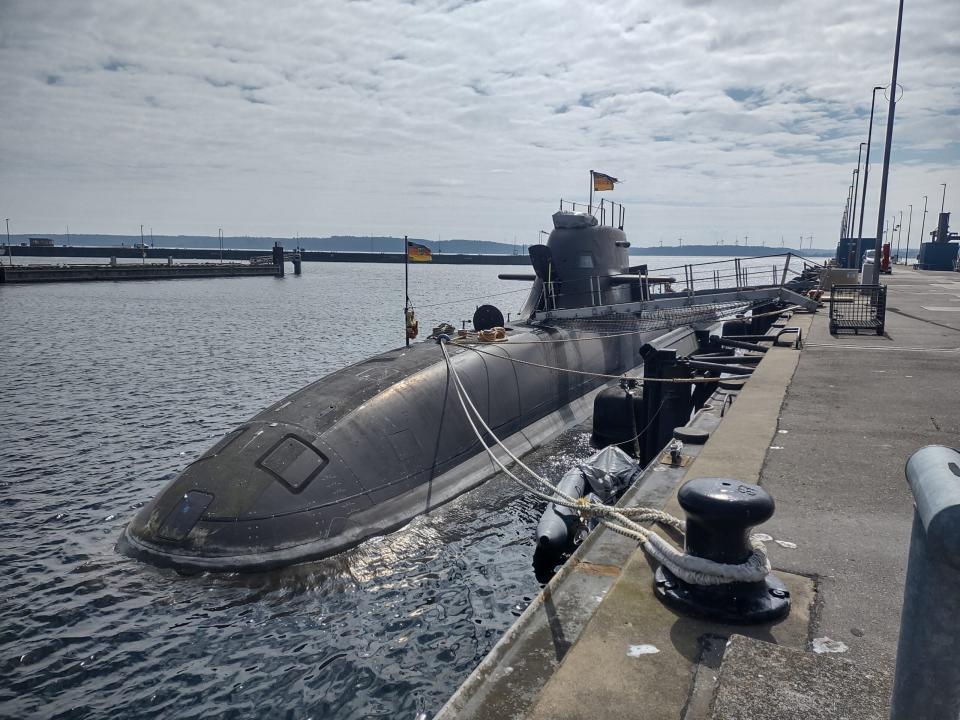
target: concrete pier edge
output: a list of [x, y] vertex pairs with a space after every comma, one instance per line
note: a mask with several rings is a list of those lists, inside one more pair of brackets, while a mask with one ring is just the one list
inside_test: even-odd
[[[960, 430], [960, 386], [955, 369], [960, 346], [960, 277], [955, 273], [918, 272], [897, 266], [890, 278], [886, 335], [829, 335], [826, 307], [815, 316], [794, 315], [787, 324], [803, 327], [806, 346], [802, 353], [789, 348], [771, 349], [685, 475], [674, 479], [672, 489], [695, 477], [724, 476], [765, 486], [778, 504], [773, 519], [757, 530], [773, 536], [767, 544], [776, 574], [791, 588], [793, 613], [779, 625], [751, 627], [720, 626], [676, 615], [653, 597], [651, 565], [638, 549], [608, 563], [595, 551], [616, 546], [597, 530], [585, 544], [585, 557], [610, 574], [600, 600], [577, 607], [582, 591], [559, 603], [572, 585], [583, 584], [579, 553], [565, 566], [438, 714], [437, 718], [573, 718], [622, 717], [667, 718], [887, 718], [913, 504], [903, 478], [903, 464], [913, 450], [930, 443], [955, 444]], [[553, 636], [566, 637], [566, 649], [554, 657], [544, 652], [545, 639], [524, 631], [542, 622], [544, 602], [555, 605]], [[681, 514], [673, 492], [659, 504], [672, 514]], [[543, 684], [533, 691], [524, 674]]]

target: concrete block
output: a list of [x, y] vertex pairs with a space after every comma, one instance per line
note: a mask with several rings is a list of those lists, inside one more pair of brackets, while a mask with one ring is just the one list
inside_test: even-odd
[[721, 665], [716, 698], [711, 716], [713, 720], [874, 720], [887, 720], [892, 678], [887, 670], [873, 668], [866, 670], [843, 657], [799, 651], [735, 634], [728, 645]]

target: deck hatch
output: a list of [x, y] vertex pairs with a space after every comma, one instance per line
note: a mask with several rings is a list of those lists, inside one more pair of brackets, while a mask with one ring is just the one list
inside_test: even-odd
[[294, 493], [302, 491], [309, 483], [329, 462], [327, 457], [295, 435], [287, 435], [260, 459], [257, 464], [275, 476]]
[[179, 503], [170, 511], [157, 532], [157, 536], [170, 541], [179, 542], [185, 539], [214, 499], [213, 495], [205, 492], [195, 491], [189, 491], [183, 495]]

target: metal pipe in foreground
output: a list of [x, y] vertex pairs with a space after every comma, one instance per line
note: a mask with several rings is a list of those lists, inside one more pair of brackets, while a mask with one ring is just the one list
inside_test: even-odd
[[758, 344], [741, 341], [727, 337], [711, 336], [709, 340], [718, 344], [723, 347], [727, 347], [738, 348], [762, 353], [766, 353], [769, 348]]
[[755, 367], [745, 365], [716, 363], [701, 360], [687, 359], [685, 364], [690, 368], [703, 371], [744, 375], [752, 374], [755, 369]]
[[906, 478], [915, 499], [915, 508], [901, 621], [891, 713], [892, 720], [954, 720], [960, 716], [960, 664], [956, 661], [960, 653], [960, 545], [960, 451], [940, 446], [927, 446], [915, 452], [906, 463]]

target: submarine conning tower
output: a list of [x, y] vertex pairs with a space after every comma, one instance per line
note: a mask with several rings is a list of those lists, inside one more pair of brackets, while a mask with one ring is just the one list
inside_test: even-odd
[[630, 274], [628, 249], [630, 245], [621, 226], [605, 225], [590, 212], [567, 211], [562, 208], [553, 215], [554, 228], [550, 234], [546, 246], [534, 246], [530, 248], [531, 256], [538, 277], [544, 284], [544, 305], [546, 309], [573, 308], [631, 302], [631, 287], [623, 282], [623, 276]]

